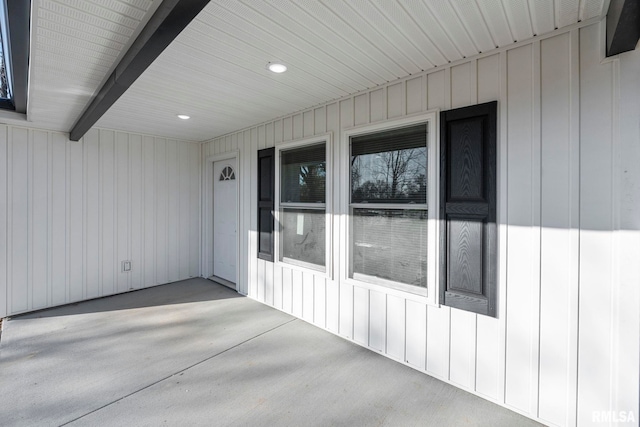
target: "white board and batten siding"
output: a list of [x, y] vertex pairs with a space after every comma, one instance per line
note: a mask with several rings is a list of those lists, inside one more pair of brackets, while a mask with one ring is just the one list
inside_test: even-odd
[[[200, 275], [200, 144], [107, 130], [91, 130], [78, 142], [73, 142], [63, 133], [0, 124], [0, 317], [128, 291]], [[122, 272], [121, 262], [126, 260], [133, 264], [130, 272]]]
[[[637, 120], [640, 110], [637, 99], [619, 91], [638, 87], [639, 52], [630, 53], [618, 60], [603, 61], [602, 23], [592, 23], [431, 71], [209, 141], [203, 147], [203, 158], [234, 150], [239, 152], [239, 171], [242, 176], [240, 227], [240, 292], [431, 375], [548, 424], [567, 426], [591, 424], [595, 410], [616, 416], [633, 411], [638, 421], [638, 280], [639, 225], [640, 139]], [[256, 212], [257, 150], [331, 131], [334, 144], [341, 144], [343, 129], [432, 110], [445, 110], [498, 99], [498, 142], [499, 300], [498, 319], [440, 306], [429, 305], [398, 294], [340, 282], [347, 267], [339, 242], [344, 237], [337, 214], [333, 217], [332, 273], [316, 275], [285, 264], [257, 259]], [[348, 160], [333, 147], [333, 206], [338, 207], [348, 188], [348, 177], [338, 176]], [[636, 121], [619, 112], [623, 107]]]

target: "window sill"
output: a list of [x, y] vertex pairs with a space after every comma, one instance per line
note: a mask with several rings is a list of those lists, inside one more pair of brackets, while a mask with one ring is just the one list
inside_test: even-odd
[[363, 288], [409, 300], [416, 302], [433, 306], [440, 307], [435, 298], [429, 291], [429, 289], [400, 283], [355, 273], [353, 278], [348, 278], [343, 281], [353, 286]]
[[279, 261], [275, 264], [283, 269], [285, 267], [291, 269], [309, 273], [318, 276], [327, 277], [325, 278], [330, 279], [329, 275], [325, 266], [321, 266], [285, 257]]

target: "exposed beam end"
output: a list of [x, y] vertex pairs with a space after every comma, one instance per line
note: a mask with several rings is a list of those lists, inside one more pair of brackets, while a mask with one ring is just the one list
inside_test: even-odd
[[607, 57], [634, 50], [640, 38], [640, 1], [636, 0], [611, 0], [606, 19], [607, 46], [606, 53]]

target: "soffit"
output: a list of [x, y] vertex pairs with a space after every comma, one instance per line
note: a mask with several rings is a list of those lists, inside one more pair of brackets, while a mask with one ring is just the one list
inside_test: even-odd
[[[205, 8], [98, 122], [97, 126], [188, 140], [205, 140], [411, 75], [546, 33], [606, 13], [608, 0], [349, 0], [212, 0]], [[30, 119], [54, 129], [68, 131], [124, 51], [158, 5], [156, 0], [39, 0], [31, 96]], [[278, 76], [266, 70], [268, 61], [283, 61], [290, 69]], [[176, 114], [189, 114], [192, 118], [187, 121], [178, 121]]]

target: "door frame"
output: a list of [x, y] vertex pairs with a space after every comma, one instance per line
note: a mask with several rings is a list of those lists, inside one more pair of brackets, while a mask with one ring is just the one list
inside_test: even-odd
[[238, 150], [216, 155], [208, 156], [204, 159], [202, 187], [203, 193], [202, 219], [203, 229], [201, 236], [201, 246], [202, 250], [201, 263], [201, 269], [203, 277], [208, 278], [213, 275], [213, 267], [214, 245], [213, 220], [214, 210], [213, 206], [214, 194], [213, 182], [215, 178], [213, 175], [214, 167], [214, 163], [221, 161], [235, 159], [236, 194], [236, 292], [243, 288], [239, 282], [241, 278], [240, 271], [240, 237], [242, 230], [239, 229], [240, 219], [240, 192], [242, 176], [240, 169], [240, 154]]

